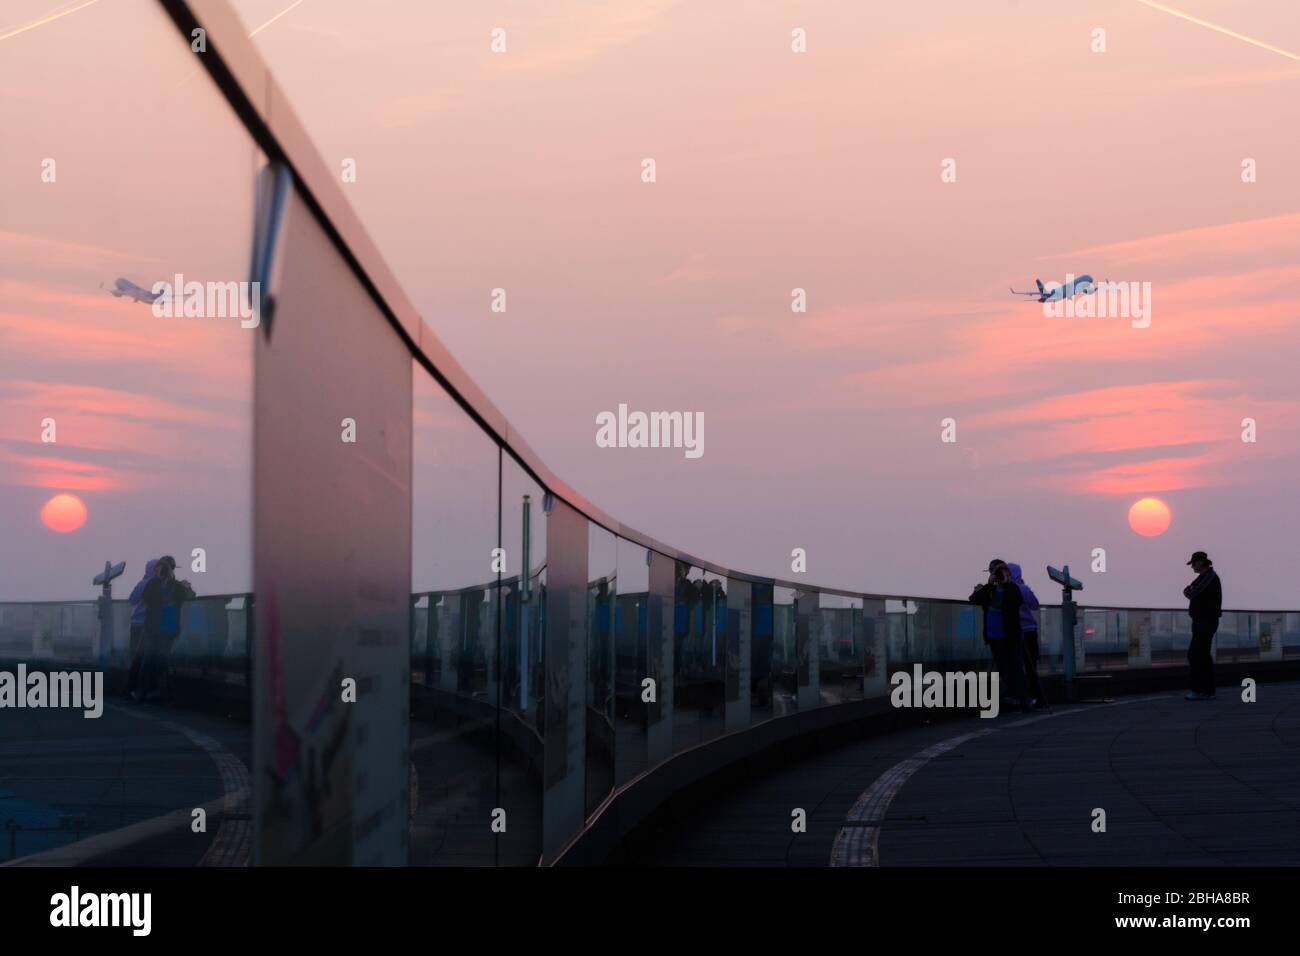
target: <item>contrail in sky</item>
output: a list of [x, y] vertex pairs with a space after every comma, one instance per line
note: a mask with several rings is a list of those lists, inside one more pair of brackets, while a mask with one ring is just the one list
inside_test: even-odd
[[[249, 39], [255, 36], [305, 1], [303, 0], [294, 0], [294, 2], [266, 21], [252, 30], [248, 35]], [[173, 92], [185, 86], [200, 74], [201, 70], [196, 69], [191, 72], [173, 88]]]
[[0, 41], [6, 40], [13, 37], [54, 21], [83, 9], [99, 1], [97, 0], [86, 0], [82, 3], [69, 9], [47, 15], [8, 32], [0, 36]]
[[1240, 40], [1296, 61], [1300, 61], [1300, 55], [1295, 54], [1244, 35], [1149, 0], [1138, 0], [1136, 1], [1152, 8], [1180, 18], [1192, 23]]
[[[0, 41], [19, 35], [67, 16], [98, 2], [98, 0], [84, 0], [84, 2], [68, 9], [49, 14], [0, 35]], [[302, 3], [305, 0], [296, 0], [277, 14], [254, 29], [248, 36], [251, 37], [256, 35]]]
[[253, 30], [248, 36], [251, 38], [269, 26], [277, 20], [282, 17], [304, 1], [305, 0], [295, 0], [289, 6]]

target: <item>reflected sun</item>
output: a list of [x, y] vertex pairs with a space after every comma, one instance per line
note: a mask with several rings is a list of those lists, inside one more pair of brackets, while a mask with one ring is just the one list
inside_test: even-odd
[[60, 533], [69, 533], [77, 530], [83, 526], [87, 517], [87, 508], [79, 497], [69, 494], [59, 494], [47, 501], [40, 511], [41, 520], [50, 530]]

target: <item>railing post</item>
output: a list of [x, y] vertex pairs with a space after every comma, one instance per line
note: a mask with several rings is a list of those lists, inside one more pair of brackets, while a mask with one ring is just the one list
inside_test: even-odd
[[1073, 698], [1077, 667], [1075, 648], [1076, 606], [1072, 599], [1072, 592], [1083, 588], [1082, 583], [1071, 577], [1068, 563], [1060, 570], [1048, 565], [1047, 570], [1050, 578], [1062, 585], [1061, 621], [1063, 666], [1067, 698]]
[[530, 495], [524, 494], [522, 504], [522, 546], [520, 588], [520, 601], [527, 604], [531, 599], [531, 504]]
[[1062, 636], [1063, 670], [1066, 681], [1071, 683], [1075, 680], [1076, 674], [1075, 648], [1074, 644], [1076, 620], [1076, 606], [1072, 600], [1071, 591], [1068, 587], [1062, 590]]

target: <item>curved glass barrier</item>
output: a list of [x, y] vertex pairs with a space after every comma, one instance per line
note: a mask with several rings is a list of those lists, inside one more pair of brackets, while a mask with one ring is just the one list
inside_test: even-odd
[[[146, 68], [107, 64], [96, 102], [109, 122], [139, 124], [182, 107], [205, 136], [140, 142], [149, 162], [126, 154], [100, 186], [61, 207], [62, 232], [41, 236], [26, 186], [5, 188], [18, 239], [3, 276], [21, 310], [3, 315], [6, 419], [59, 421], [59, 456], [8, 453], [10, 493], [0, 498], [0, 528], [27, 528], [55, 487], [103, 498], [109, 518], [72, 550], [14, 538], [24, 561], [4, 582], [14, 599], [0, 603], [0, 663], [5, 668], [99, 668], [119, 695], [132, 688], [144, 636], [123, 591], [92, 601], [84, 584], [105, 557], [125, 557], [129, 583], [164, 551], [194, 558], [196, 594], [180, 606], [165, 644], [150, 644], [149, 678], [166, 686], [166, 711], [131, 714], [125, 697], [106, 703], [116, 734], [75, 740], [75, 727], [0, 714], [0, 819], [7, 831], [0, 862], [248, 863], [253, 814], [288, 853], [305, 844], [332, 860], [406, 860], [415, 865], [530, 865], [555, 861], [617, 793], [682, 753], [818, 707], [856, 714], [890, 694], [889, 674], [912, 668], [990, 669], [979, 609], [963, 601], [845, 592], [722, 569], [626, 529], [561, 487], [490, 409], [474, 407], [472, 384], [457, 370], [428, 371], [444, 361], [430, 332], [389, 342], [411, 361], [410, 487], [394, 484], [408, 437], [394, 416], [359, 471], [386, 460], [357, 511], [410, 495], [410, 586], [364, 578], [348, 609], [395, 601], [401, 627], [370, 628], [349, 618], [330, 658], [364, 670], [360, 689], [379, 723], [341, 718], [335, 668], [304, 682], [276, 656], [287, 640], [314, 652], [317, 632], [255, 634], [255, 611], [277, 620], [259, 577], [255, 601], [251, 556], [253, 498], [272, 482], [252, 468], [254, 337], [237, 322], [185, 317], [143, 328], [141, 286], [112, 276], [120, 264], [211, 279], [242, 275], [249, 257], [252, 175], [261, 155], [208, 79], [152, 95], [160, 66], [183, 78], [194, 66], [174, 26], [156, 11], [98, 24], [122, 49], [147, 45]], [[1079, 672], [1183, 667], [1191, 634], [1185, 609], [1079, 607], [1073, 633], [1063, 633], [1059, 605], [1037, 611], [1039, 673], [1061, 673], [1070, 646]], [[1214, 647], [1217, 660], [1267, 663], [1300, 657], [1300, 611], [1225, 611]], [[191, 807], [205, 807], [211, 824], [202, 839], [180, 839], [163, 817]], [[76, 386], [56, 379], [37, 326], [79, 362]], [[267, 776], [257, 808], [249, 807], [249, 735], [259, 740]], [[107, 396], [128, 410], [110, 427], [85, 415], [86, 402]], [[53, 110], [88, 115], [85, 90], [52, 90]], [[306, 414], [289, 387], [266, 412], [287, 419]], [[85, 516], [66, 502], [49, 512], [46, 532]], [[386, 761], [354, 773], [335, 758], [345, 756]], [[51, 243], [68, 244], [61, 266], [41, 252]], [[409, 711], [409, 732], [377, 739]], [[132, 386], [145, 373], [156, 384], [146, 396]], [[122, 836], [106, 851], [85, 837]], [[312, 181], [312, 193], [328, 199], [333, 183]], [[396, 674], [386, 649], [402, 651]], [[394, 819], [406, 843], [390, 839]]]

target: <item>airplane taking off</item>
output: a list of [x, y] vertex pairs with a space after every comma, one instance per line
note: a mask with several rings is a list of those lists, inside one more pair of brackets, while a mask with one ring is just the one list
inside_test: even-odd
[[[151, 304], [165, 298], [165, 293], [156, 294], [139, 286], [125, 278], [120, 277], [115, 280], [113, 287], [107, 290], [115, 297], [128, 297], [135, 301], [147, 304]], [[101, 282], [101, 288], [105, 287]]]
[[1030, 297], [1035, 301], [1039, 303], [1065, 299], [1071, 299], [1080, 294], [1087, 294], [1095, 292], [1097, 287], [1090, 275], [1085, 274], [1076, 278], [1071, 275], [1067, 275], [1065, 284], [1050, 282], [1045, 285], [1040, 279], [1035, 279], [1037, 291], [1018, 291], [1013, 288], [1009, 289], [1013, 294]]

